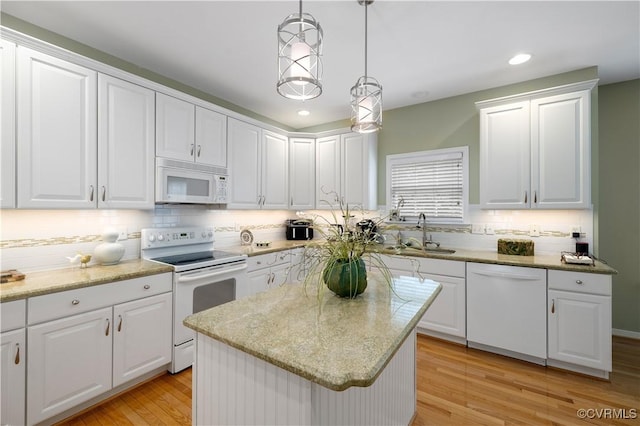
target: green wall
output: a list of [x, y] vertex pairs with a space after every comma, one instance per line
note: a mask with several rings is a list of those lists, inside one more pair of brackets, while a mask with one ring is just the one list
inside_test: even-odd
[[640, 79], [625, 82], [600, 86], [599, 91], [600, 171], [600, 203], [599, 207], [600, 257], [607, 260], [620, 273], [613, 277], [613, 328], [640, 332]]

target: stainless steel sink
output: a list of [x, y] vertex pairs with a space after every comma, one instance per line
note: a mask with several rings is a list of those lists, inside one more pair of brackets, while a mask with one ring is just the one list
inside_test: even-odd
[[388, 249], [395, 250], [396, 252], [409, 251], [421, 252], [433, 254], [452, 254], [456, 252], [456, 251], [452, 249], [440, 248], [424, 248], [417, 246], [407, 245], [401, 244], [403, 245], [387, 245], [383, 248]]
[[452, 249], [438, 248], [427, 248], [424, 250], [426, 253], [443, 254], [452, 254], [456, 252], [456, 251]]

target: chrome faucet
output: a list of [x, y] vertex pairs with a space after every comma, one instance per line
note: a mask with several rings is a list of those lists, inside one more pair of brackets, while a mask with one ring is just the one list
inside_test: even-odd
[[[426, 229], [426, 215], [424, 212], [419, 214], [417, 226], [418, 229], [422, 228], [422, 247], [425, 248], [430, 244], [431, 244], [435, 245], [438, 249], [440, 247], [440, 243], [432, 241], [432, 236], [433, 235], [429, 234], [429, 238], [427, 240]], [[420, 221], [422, 221], [422, 225], [421, 226]]]

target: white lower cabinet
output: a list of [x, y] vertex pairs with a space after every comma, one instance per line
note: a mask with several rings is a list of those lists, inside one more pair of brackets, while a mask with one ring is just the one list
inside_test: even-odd
[[27, 403], [28, 411], [27, 419], [29, 424], [34, 424], [60, 413], [111, 389], [112, 368], [111, 363], [112, 337], [112, 308], [104, 308], [98, 310], [58, 320], [48, 322], [28, 328], [28, 399]]
[[253, 295], [288, 282], [288, 277], [291, 266], [291, 258], [289, 250], [279, 252], [249, 257], [247, 273], [249, 283], [249, 295]]
[[[548, 365], [554, 365], [558, 361], [564, 364], [558, 366], [604, 377], [612, 370], [611, 336], [612, 332], [611, 317], [611, 277], [607, 275], [576, 273], [550, 270], [548, 278], [549, 282], [548, 299]], [[602, 371], [602, 373], [581, 369], [580, 367]]]
[[171, 363], [172, 279], [170, 273], [127, 280], [30, 298], [28, 314], [27, 340], [29, 351], [27, 358], [27, 424], [35, 424], [72, 409], [136, 378]]
[[405, 275], [430, 279], [443, 285], [441, 291], [418, 324], [418, 332], [432, 335], [449, 340], [464, 342], [466, 337], [466, 296], [465, 273], [465, 263], [460, 261], [452, 261], [437, 259], [423, 259], [415, 257], [382, 255], [381, 259], [394, 277]]
[[114, 306], [113, 311], [114, 326], [113, 345], [113, 388], [147, 372], [171, 362], [172, 322], [172, 293], [167, 293]]
[[21, 425], [25, 423], [25, 366], [26, 362], [25, 343], [25, 328], [0, 333], [0, 398], [1, 402], [0, 409], [0, 424], [5, 425]]

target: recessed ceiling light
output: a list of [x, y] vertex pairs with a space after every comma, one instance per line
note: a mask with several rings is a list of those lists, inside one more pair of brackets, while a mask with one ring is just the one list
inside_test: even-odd
[[509, 64], [514, 65], [518, 65], [526, 62], [530, 60], [531, 56], [530, 54], [522, 53], [523, 54], [518, 54], [513, 57], [509, 60]]
[[310, 111], [302, 109], [300, 110], [298, 110], [297, 113], [300, 116], [308, 116], [310, 115]]

